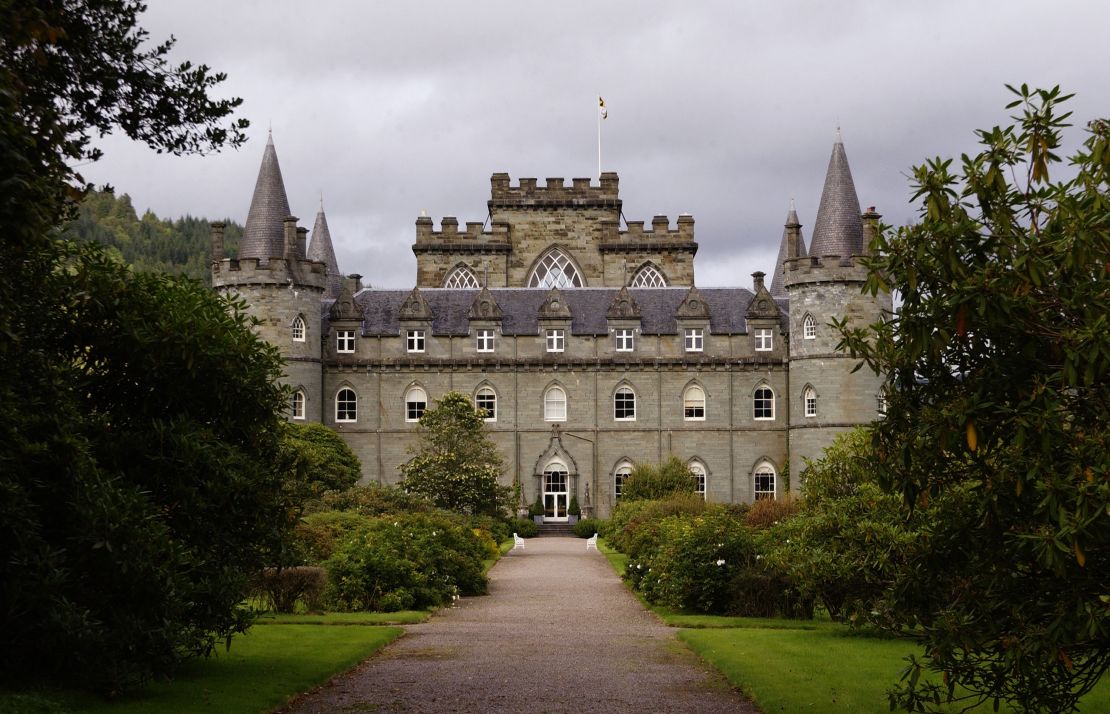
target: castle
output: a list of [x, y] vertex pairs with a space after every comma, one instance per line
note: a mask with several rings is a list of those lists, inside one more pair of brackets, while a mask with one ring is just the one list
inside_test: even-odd
[[677, 456], [688, 464], [706, 500], [732, 503], [775, 497], [799, 486], [789, 479], [844, 431], [875, 419], [881, 410], [880, 379], [834, 348], [840, 339], [829, 323], [835, 318], [865, 325], [892, 309], [889, 293], [873, 297], [860, 292], [867, 273], [859, 261], [880, 218], [872, 209], [862, 215], [842, 142], [835, 142], [809, 248], [791, 204], [769, 287], [762, 272], [753, 273], [751, 288], [698, 289], [694, 279], [694, 218], [655, 216], [649, 225], [623, 219], [616, 173], [603, 173], [596, 184], [589, 179], [521, 179], [515, 187], [506, 173], [492, 174], [487, 222], [468, 222], [461, 231], [456, 218], [444, 217], [437, 232], [428, 216], [416, 220], [417, 285], [410, 291], [363, 288], [360, 276], [340, 274], [323, 209], [317, 214], [311, 238], [291, 214], [272, 137], [265, 150], [237, 259], [223, 256], [223, 225], [213, 224], [213, 285], [247, 300], [261, 336], [280, 349], [287, 362], [285, 382], [293, 388], [289, 419], [322, 422], [340, 433], [362, 461], [364, 482], [396, 483], [415, 442], [419, 415], [447, 390], [464, 392], [483, 410], [494, 442], [505, 460], [504, 483], [520, 483], [525, 501], [544, 500], [548, 520], [566, 520], [569, 501], [575, 496], [585, 514], [608, 516], [634, 463]]

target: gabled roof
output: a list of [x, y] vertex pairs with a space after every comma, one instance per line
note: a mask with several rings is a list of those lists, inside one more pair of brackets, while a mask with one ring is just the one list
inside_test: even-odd
[[839, 137], [834, 145], [828, 168], [813, 233], [813, 239], [808, 252], [810, 256], [838, 255], [844, 257], [863, 254], [863, 233], [860, 207], [843, 144]]
[[[488, 290], [502, 311], [502, 332], [506, 335], [538, 335], [540, 328], [539, 317], [542, 305], [549, 296], [549, 290], [534, 288], [499, 288]], [[467, 335], [469, 328], [468, 315], [480, 290], [474, 289], [423, 288], [419, 292], [432, 315], [432, 333], [438, 335]], [[618, 288], [564, 288], [559, 292], [571, 314], [571, 334], [600, 336], [608, 333], [606, 312], [619, 292]], [[690, 289], [684, 287], [666, 288], [632, 288], [627, 291], [640, 308], [642, 334], [677, 334], [678, 328], [675, 317]], [[742, 288], [706, 288], [696, 291], [710, 313], [710, 334], [739, 334], [747, 332], [745, 314], [753, 297], [753, 292]], [[403, 290], [365, 289], [354, 298], [364, 309], [363, 334], [367, 336], [395, 336], [399, 334], [401, 306], [412, 293]], [[779, 308], [782, 330], [788, 330], [787, 300], [775, 299]]]
[[305, 256], [311, 260], [325, 263], [327, 278], [324, 297], [333, 299], [338, 296], [342, 282], [342, 276], [339, 270], [326, 218], [321, 202], [321, 208], [316, 217], [309, 244]]
[[271, 135], [267, 141], [239, 249], [239, 258], [255, 258], [265, 261], [272, 257], [283, 256], [284, 240], [283, 221], [291, 215], [278, 159]]

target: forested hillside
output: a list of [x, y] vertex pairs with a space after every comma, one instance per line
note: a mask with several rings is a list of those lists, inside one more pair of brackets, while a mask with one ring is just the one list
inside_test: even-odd
[[[149, 210], [139, 219], [128, 195], [93, 191], [89, 193], [80, 207], [78, 217], [62, 229], [63, 236], [80, 241], [96, 241], [105, 245], [138, 270], [163, 272], [189, 276], [210, 285], [209, 267], [211, 254], [210, 219], [188, 216], [174, 220], [160, 219]], [[225, 219], [225, 252], [231, 256], [236, 255], [239, 240], [243, 229], [241, 225]]]

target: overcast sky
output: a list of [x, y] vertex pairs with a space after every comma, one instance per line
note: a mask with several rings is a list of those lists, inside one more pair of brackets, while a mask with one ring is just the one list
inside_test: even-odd
[[[292, 211], [310, 229], [322, 195], [340, 267], [379, 287], [408, 287], [415, 282], [414, 221], [424, 208], [434, 220], [484, 221], [491, 173], [506, 171], [513, 177], [594, 177], [597, 172], [597, 94], [603, 95], [610, 114], [602, 129], [603, 170], [618, 171], [625, 216], [632, 221], [690, 212], [696, 220], [696, 282], [702, 286], [750, 286], [753, 270], [771, 271], [789, 202], [794, 197], [808, 242], [836, 129], [840, 127], [862, 207], [874, 205], [888, 223], [902, 224], [914, 218], [905, 174], [926, 157], [974, 150], [973, 130], [1006, 122], [1007, 84], [1058, 85], [1079, 95], [1070, 103], [1079, 123], [1109, 114], [1110, 3], [1099, 1], [898, 2], [693, 2], [601, 1], [422, 2], [154, 0], [141, 21], [156, 40], [177, 36], [174, 58], [203, 63], [229, 75], [219, 94], [242, 97], [251, 139], [244, 148], [205, 157], [167, 157], [114, 138], [104, 139], [105, 159], [83, 170], [86, 178], [131, 195], [136, 208], [170, 218], [189, 215], [245, 221], [269, 126], [272, 130]], [[1071, 130], [1069, 149], [1083, 139], [1078, 128]]]

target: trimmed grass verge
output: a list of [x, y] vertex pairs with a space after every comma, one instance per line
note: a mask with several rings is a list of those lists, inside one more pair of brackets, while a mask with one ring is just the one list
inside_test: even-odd
[[253, 625], [282, 625], [293, 624], [316, 625], [365, 625], [370, 626], [416, 624], [426, 621], [433, 613], [429, 610], [416, 611], [407, 610], [394, 612], [332, 612], [317, 614], [290, 614], [268, 613], [259, 615]]
[[28, 708], [27, 695], [0, 694], [0, 712], [39, 711], [54, 714], [140, 714], [152, 712], [173, 712], [177, 714], [252, 714], [269, 711], [288, 702], [292, 697], [325, 683], [333, 676], [352, 667], [401, 635], [404, 630], [396, 627], [327, 627], [291, 624], [259, 627], [233, 639], [230, 651], [219, 650], [216, 657], [188, 662], [172, 682], [153, 682], [141, 692], [108, 701], [90, 695], [52, 691], [28, 695], [38, 704], [38, 708]]

